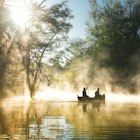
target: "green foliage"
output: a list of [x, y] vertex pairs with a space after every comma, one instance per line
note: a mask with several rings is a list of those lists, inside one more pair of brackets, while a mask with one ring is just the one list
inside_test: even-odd
[[[98, 62], [103, 64], [107, 64], [110, 67], [114, 67], [115, 70], [120, 72], [125, 70], [129, 73], [133, 73], [135, 70], [137, 66], [132, 62], [132, 58], [139, 50], [140, 36], [139, 32], [140, 22], [140, 11], [139, 13], [140, 2], [138, 1], [125, 0], [125, 1], [120, 0], [116, 1], [114, 0], [112, 1], [107, 1], [105, 2], [103, 7], [99, 7], [95, 1], [91, 1], [92, 8], [91, 13], [91, 23], [88, 28], [89, 35], [88, 37], [90, 45], [89, 49], [93, 54], [93, 59], [96, 55], [94, 53], [101, 54], [99, 53], [106, 55], [105, 60], [104, 58], [105, 63], [101, 63], [103, 60]], [[100, 55], [96, 59], [100, 60]]]
[[68, 65], [72, 63], [77, 59], [84, 59], [84, 57], [88, 57], [86, 55], [87, 47], [88, 49], [87, 43], [84, 39], [78, 38], [76, 38], [72, 40], [68, 43], [68, 47], [67, 45], [65, 49], [66, 54], [65, 52], [65, 57], [68, 61], [66, 62], [69, 62], [65, 64]]
[[[39, 21], [37, 21], [35, 26], [37, 27], [41, 25], [40, 31], [39, 29], [38, 32], [38, 36], [35, 35], [36, 40], [35, 38], [34, 40], [34, 33], [30, 33], [32, 34], [31, 39], [33, 43], [32, 45], [33, 47], [33, 52], [31, 47], [30, 52], [32, 56], [32, 58], [30, 63], [35, 63], [34, 74], [35, 74], [34, 77], [32, 84], [30, 81], [29, 84], [31, 88], [31, 92], [34, 92], [35, 88], [35, 86], [41, 77], [39, 76], [44, 76], [44, 74], [40, 71], [42, 68], [42, 64], [47, 64], [48, 59], [50, 59], [51, 63], [53, 63], [54, 66], [55, 64], [55, 68], [61, 69], [61, 67], [57, 61], [56, 62], [58, 48], [62, 45], [61, 42], [65, 41], [67, 37], [67, 33], [70, 29], [72, 26], [69, 22], [69, 21], [72, 17], [70, 10], [66, 4], [66, 2], [61, 2], [63, 3], [52, 5], [50, 8], [44, 7], [35, 8], [40, 11], [35, 11], [37, 12], [39, 16], [38, 17]], [[31, 70], [33, 68], [29, 66]], [[52, 54], [52, 56], [49, 55]], [[46, 73], [46, 71], [43, 72]], [[46, 74], [49, 75], [51, 74]], [[53, 78], [48, 78], [51, 79]]]

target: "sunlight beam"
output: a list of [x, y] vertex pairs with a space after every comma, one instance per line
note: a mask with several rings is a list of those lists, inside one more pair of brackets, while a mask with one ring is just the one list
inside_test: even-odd
[[23, 8], [16, 8], [12, 9], [11, 13], [11, 17], [15, 25], [21, 28], [25, 28], [27, 24], [29, 24], [31, 14], [30, 13], [26, 8], [22, 7]]

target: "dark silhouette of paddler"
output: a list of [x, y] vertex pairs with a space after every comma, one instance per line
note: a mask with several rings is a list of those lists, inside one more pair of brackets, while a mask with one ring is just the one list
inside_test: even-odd
[[89, 87], [85, 88], [84, 86], [82, 93], [84, 98], [85, 97], [88, 97], [86, 91], [88, 88]]
[[101, 95], [100, 94], [99, 87], [96, 92], [95, 90], [95, 97], [100, 97]]

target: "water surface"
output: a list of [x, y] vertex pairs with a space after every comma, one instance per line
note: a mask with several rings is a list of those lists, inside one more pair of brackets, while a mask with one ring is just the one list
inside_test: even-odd
[[140, 104], [136, 103], [108, 103], [110, 102], [104, 103], [89, 103], [67, 102], [54, 102], [40, 101], [22, 102], [9, 101], [5, 102], [0, 102], [0, 140], [60, 140], [140, 140]]

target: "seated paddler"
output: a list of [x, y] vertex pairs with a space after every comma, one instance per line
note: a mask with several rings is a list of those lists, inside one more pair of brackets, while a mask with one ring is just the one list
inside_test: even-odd
[[99, 87], [95, 92], [95, 97], [100, 97], [101, 95], [100, 94]]
[[87, 92], [86, 94], [86, 89], [87, 91], [88, 87], [86, 88], [84, 87], [82, 92], [83, 96], [84, 97], [88, 97]]

